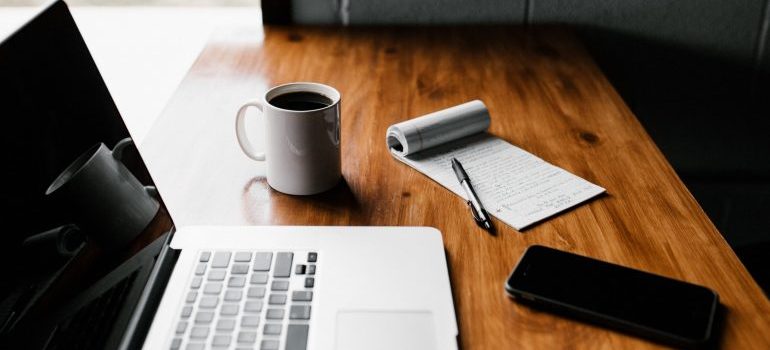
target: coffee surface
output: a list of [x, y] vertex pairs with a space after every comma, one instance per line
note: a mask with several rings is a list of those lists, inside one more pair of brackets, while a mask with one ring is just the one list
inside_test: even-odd
[[318, 109], [326, 107], [332, 104], [332, 102], [328, 97], [312, 92], [293, 92], [280, 95], [273, 98], [268, 102], [274, 106], [282, 109], [298, 111], [305, 111]]

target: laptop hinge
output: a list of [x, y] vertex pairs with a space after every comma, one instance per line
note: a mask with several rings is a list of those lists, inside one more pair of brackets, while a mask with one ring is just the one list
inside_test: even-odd
[[155, 314], [155, 312], [165, 289], [174, 266], [181, 251], [170, 248], [170, 243], [173, 237], [174, 229], [172, 229], [165, 239], [162, 249], [158, 255], [156, 263], [151, 272], [147, 282], [140, 296], [133, 313], [129, 321], [118, 348], [122, 350], [138, 348], [142, 346], [144, 339]]

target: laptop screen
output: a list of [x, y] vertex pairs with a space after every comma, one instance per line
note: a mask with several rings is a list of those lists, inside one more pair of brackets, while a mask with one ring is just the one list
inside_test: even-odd
[[[88, 265], [116, 266], [132, 254], [125, 251], [137, 248], [137, 242], [166, 212], [153, 187], [153, 183], [89, 52], [65, 4], [58, 0], [9, 37], [0, 42], [0, 121], [3, 134], [0, 138], [0, 157], [3, 163], [0, 202], [4, 230], [0, 235], [0, 266], [4, 279], [0, 286], [0, 334], [51, 287], [62, 284], [57, 280], [67, 275], [68, 265], [87, 254]], [[66, 282], [76, 288], [67, 292], [75, 296], [80, 288], [88, 288], [89, 281]], [[102, 275], [109, 273], [109, 268], [102, 268]]]

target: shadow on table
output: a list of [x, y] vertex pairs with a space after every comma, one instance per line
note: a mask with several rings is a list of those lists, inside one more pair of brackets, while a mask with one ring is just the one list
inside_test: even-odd
[[[265, 177], [260, 176], [252, 179], [244, 186], [244, 205], [245, 215], [248, 221], [254, 224], [317, 225], [362, 225], [367, 223], [360, 221], [361, 204], [344, 177], [331, 189], [319, 194], [303, 196], [285, 194], [273, 189], [269, 186]], [[256, 212], [266, 213], [264, 217], [253, 217]]]
[[[324, 208], [328, 208], [343, 209], [347, 211], [359, 211], [361, 204], [355, 195], [344, 177], [342, 177], [338, 183], [332, 188], [322, 193], [308, 196], [290, 196], [294, 199], [304, 201], [315, 207]], [[280, 194], [284, 196], [288, 195]]]
[[633, 35], [595, 27], [579, 27], [580, 36], [599, 65], [618, 92], [637, 117], [713, 222], [767, 295], [770, 290], [770, 278], [766, 270], [758, 267], [770, 265], [770, 255], [755, 253], [770, 245], [770, 220], [765, 214], [770, 206], [770, 139], [765, 135], [770, 128], [770, 104], [765, 103], [770, 99], [770, 64], [760, 65], [747, 58], [728, 57], [725, 53], [700, 51]]

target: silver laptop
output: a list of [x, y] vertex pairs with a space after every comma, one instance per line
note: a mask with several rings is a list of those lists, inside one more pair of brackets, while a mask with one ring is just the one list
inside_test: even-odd
[[[83, 210], [88, 184], [66, 187], [70, 194], [57, 197], [45, 193], [55, 179], [72, 164], [83, 166], [97, 156], [80, 158], [102, 142], [108, 151], [120, 144], [120, 161], [140, 189], [155, 186], [138, 152], [133, 147], [123, 148], [130, 137], [64, 2], [55, 0], [11, 36], [0, 40], [0, 105], [6, 134], [0, 140], [0, 153], [5, 163], [1, 178], [7, 189], [0, 200], [6, 234], [0, 236], [0, 262], [5, 282], [0, 288], [0, 348], [66, 349], [137, 348], [158, 349], [456, 349], [458, 332], [441, 233], [435, 229], [419, 227], [174, 227], [157, 193], [149, 220], [142, 221], [104, 201], [103, 207], [112, 208], [109, 216]], [[118, 233], [107, 229], [113, 219], [141, 223], [138, 229]]]
[[457, 331], [440, 232], [435, 229], [412, 227], [201, 227], [179, 228], [170, 246], [181, 252], [145, 343], [145, 349], [202, 349], [211, 347], [273, 349], [455, 349]]

